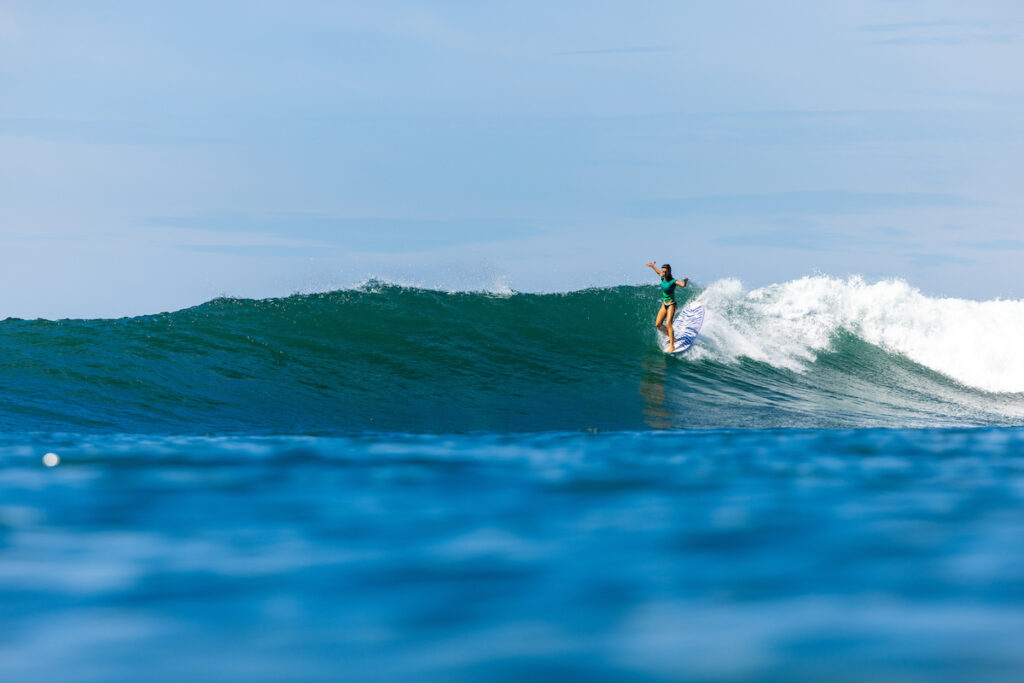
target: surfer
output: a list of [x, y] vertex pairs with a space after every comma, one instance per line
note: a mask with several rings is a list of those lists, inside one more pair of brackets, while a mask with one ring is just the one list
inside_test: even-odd
[[674, 294], [676, 286], [686, 287], [689, 279], [684, 277], [682, 281], [674, 280], [670, 264], [663, 264], [660, 271], [653, 261], [645, 264], [650, 267], [661, 277], [662, 303], [656, 318], [655, 325], [657, 329], [668, 337], [669, 343], [669, 352], [675, 352], [675, 340], [672, 330], [672, 323], [676, 310], [676, 305]]

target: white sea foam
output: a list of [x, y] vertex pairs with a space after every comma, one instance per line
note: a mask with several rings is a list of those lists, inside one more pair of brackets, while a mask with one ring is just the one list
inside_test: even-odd
[[1024, 300], [975, 301], [952, 298], [930, 298], [901, 280], [886, 280], [871, 284], [858, 277], [845, 280], [820, 276], [806, 278], [745, 292], [738, 280], [726, 279], [711, 284], [698, 298], [708, 310], [702, 335], [705, 342], [695, 349], [695, 356], [730, 361], [743, 357], [798, 371], [805, 369], [818, 353], [829, 348], [839, 330], [846, 330], [890, 352], [897, 353], [968, 386], [994, 392], [1024, 392], [1024, 358], [1021, 341], [1024, 336]]

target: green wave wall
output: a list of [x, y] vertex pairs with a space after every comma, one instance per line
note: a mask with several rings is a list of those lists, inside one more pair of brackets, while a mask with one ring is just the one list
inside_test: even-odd
[[[913, 426], [1002, 424], [1014, 422], [998, 404], [1020, 403], [1020, 396], [999, 396], [968, 388], [843, 331], [801, 372], [747, 359], [717, 360], [713, 351], [671, 358], [658, 349], [652, 322], [658, 307], [656, 288], [627, 286], [554, 294], [451, 293], [373, 284], [358, 289], [263, 300], [219, 299], [179, 312], [112, 320], [0, 321], [0, 427], [8, 431], [43, 431], [220, 434], [243, 433], [332, 434], [373, 431], [428, 432], [530, 432], [556, 430], [635, 430], [688, 428]], [[682, 291], [682, 304], [701, 293], [695, 287]]]

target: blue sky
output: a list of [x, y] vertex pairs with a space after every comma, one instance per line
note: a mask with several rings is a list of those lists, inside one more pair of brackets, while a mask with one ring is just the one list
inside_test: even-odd
[[226, 2], [0, 2], [0, 317], [121, 315], [179, 308], [222, 294], [259, 297], [348, 286], [372, 277], [436, 287], [557, 290], [649, 280], [643, 261], [665, 261], [700, 283], [732, 276], [753, 287], [816, 273], [904, 278], [930, 295], [1024, 298], [1024, 196], [1024, 4], [1008, 1], [720, 2]]

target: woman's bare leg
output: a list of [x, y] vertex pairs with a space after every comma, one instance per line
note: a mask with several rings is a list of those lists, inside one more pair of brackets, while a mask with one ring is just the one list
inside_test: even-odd
[[676, 306], [673, 304], [667, 308], [667, 333], [669, 340], [669, 350], [670, 352], [674, 351], [674, 342], [675, 340], [672, 328], [672, 324], [675, 314]]
[[661, 306], [657, 315], [655, 325], [658, 330], [664, 334], [668, 334], [664, 325], [664, 321], [666, 317], [667, 311], [665, 306]]

